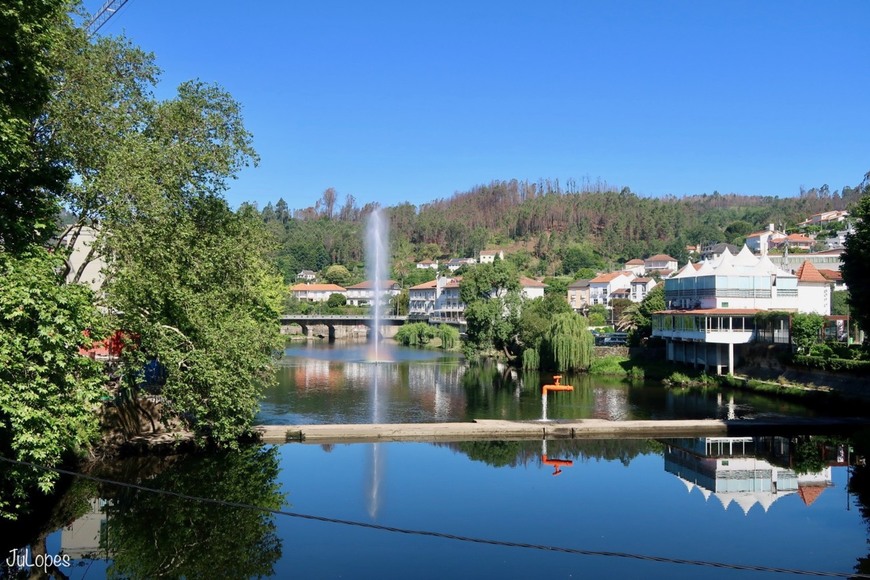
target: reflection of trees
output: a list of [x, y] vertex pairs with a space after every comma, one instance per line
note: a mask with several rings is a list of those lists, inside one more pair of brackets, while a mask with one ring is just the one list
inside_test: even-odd
[[[272, 514], [262, 511], [182, 498], [164, 494], [115, 487], [103, 491], [103, 496], [110, 500], [107, 509], [107, 526], [101, 539], [114, 561], [109, 571], [112, 576], [130, 578], [151, 578], [161, 576], [196, 578], [212, 578], [218, 573], [225, 578], [243, 578], [273, 574], [273, 566], [281, 554], [281, 542], [276, 534]], [[278, 465], [277, 448], [248, 447], [237, 451], [199, 456], [178, 462], [155, 476], [142, 482], [144, 486], [181, 494], [274, 509], [280, 508], [285, 499], [277, 483]]]
[[[547, 442], [549, 456], [575, 460], [589, 459], [619, 461], [627, 466], [635, 457], [652, 453], [661, 454], [662, 446], [658, 441], [643, 439], [578, 439], [574, 440], [551, 440]], [[465, 454], [472, 460], [479, 461], [498, 467], [525, 465], [530, 462], [540, 461], [541, 449], [541, 441], [473, 441], [460, 443], [436, 443], [435, 445], [443, 445]]]
[[[29, 549], [31, 562], [38, 555], [49, 554], [46, 543], [49, 535], [80, 516], [90, 508], [89, 500], [97, 495], [97, 483], [88, 480], [74, 479], [64, 476], [59, 480], [51, 497], [40, 496], [35, 495], [27, 506], [26, 517], [21, 517], [14, 521], [2, 523], [4, 534], [0, 534], [0, 553], [4, 554], [0, 562], [0, 578], [34, 578], [29, 568], [10, 565], [6, 560], [13, 549]], [[63, 570], [57, 566], [50, 566], [45, 577], [66, 578]]]
[[[866, 459], [870, 454], [870, 431], [865, 431], [856, 435], [853, 440], [856, 457], [866, 458], [850, 469], [851, 471], [848, 486], [849, 492], [855, 495], [855, 502], [870, 533], [870, 466], [866, 464]], [[857, 559], [855, 571], [862, 574], [870, 574], [870, 555]], [[867, 543], [870, 545], [870, 538]]]

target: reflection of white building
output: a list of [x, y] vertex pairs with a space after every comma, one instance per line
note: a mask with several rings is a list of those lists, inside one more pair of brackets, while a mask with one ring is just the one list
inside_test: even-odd
[[99, 557], [103, 552], [100, 543], [101, 534], [107, 522], [105, 511], [106, 500], [93, 498], [88, 501], [89, 505], [88, 511], [61, 529], [61, 551], [72, 559], [87, 559]]
[[[797, 493], [806, 506], [811, 505], [826, 488], [833, 486], [831, 466], [817, 473], [799, 474], [793, 470], [773, 464], [763, 458], [755, 456], [757, 440], [751, 437], [711, 437], [694, 439], [682, 439], [669, 441], [664, 456], [666, 471], [675, 475], [684, 483], [690, 493], [697, 488], [707, 501], [714, 495], [726, 510], [733, 502], [746, 514], [757, 504], [767, 512], [775, 501], [785, 496]], [[787, 440], [775, 439], [775, 443], [787, 446]]]

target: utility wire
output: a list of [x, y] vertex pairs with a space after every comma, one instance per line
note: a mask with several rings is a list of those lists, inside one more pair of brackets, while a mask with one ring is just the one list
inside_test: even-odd
[[662, 563], [698, 566], [732, 570], [777, 573], [806, 576], [841, 578], [870, 578], [867, 574], [818, 571], [731, 563], [655, 556], [625, 552], [576, 549], [567, 547], [479, 538], [424, 530], [417, 530], [387, 526], [371, 523], [320, 516], [264, 507], [238, 502], [202, 497], [130, 483], [106, 479], [60, 468], [44, 466], [25, 461], [16, 460], [0, 456], [0, 460], [12, 464], [55, 472], [96, 482], [183, 499], [229, 507], [245, 509], [300, 519], [355, 527], [402, 534], [437, 538], [479, 544], [515, 548], [519, 548], [586, 556], [599, 556]]

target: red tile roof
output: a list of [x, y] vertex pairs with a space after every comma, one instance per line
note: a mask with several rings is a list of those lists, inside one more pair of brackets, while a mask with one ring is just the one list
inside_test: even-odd
[[798, 493], [805, 505], [809, 506], [814, 503], [826, 488], [826, 485], [822, 484], [811, 485], [803, 484], [799, 484], [798, 489]]
[[[374, 287], [374, 282], [368, 280], [358, 284], [348, 287], [348, 289], [370, 289]], [[389, 289], [398, 284], [395, 280], [386, 280], [382, 282], [382, 289]]]
[[526, 288], [545, 288], [547, 285], [542, 282], [524, 276], [520, 276], [520, 286]]
[[842, 282], [842, 275], [840, 271], [827, 269], [818, 269], [819, 273], [828, 280], [831, 281]]
[[657, 254], [646, 259], [645, 262], [652, 261], [676, 261], [676, 259], [668, 255], [662, 254]]
[[796, 273], [799, 282], [813, 283], [818, 282], [824, 283], [828, 281], [810, 261], [805, 260]]
[[621, 271], [613, 272], [602, 274], [590, 280], [590, 284], [595, 283], [608, 283], [620, 276], [625, 274]]
[[633, 259], [626, 262], [626, 265], [643, 265], [644, 261], [640, 259]]
[[433, 280], [426, 282], [413, 286], [408, 290], [422, 290], [435, 289], [437, 286], [437, 280]]

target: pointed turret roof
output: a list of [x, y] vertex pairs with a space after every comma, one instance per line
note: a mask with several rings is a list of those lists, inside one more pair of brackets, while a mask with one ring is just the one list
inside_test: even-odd
[[799, 282], [806, 283], [827, 283], [827, 280], [810, 261], [804, 261], [796, 273]]

